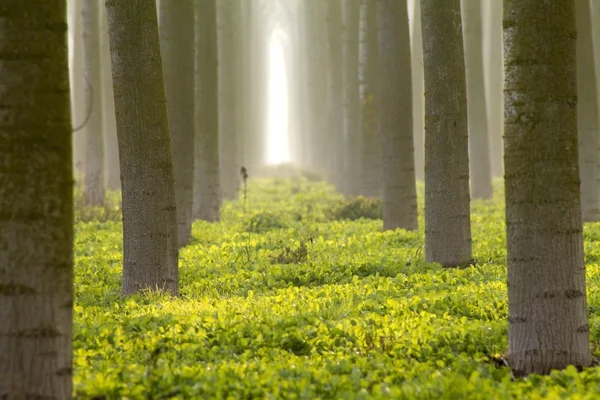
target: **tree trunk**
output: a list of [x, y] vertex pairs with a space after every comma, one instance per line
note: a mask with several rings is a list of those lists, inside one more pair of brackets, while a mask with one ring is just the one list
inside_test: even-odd
[[194, 5], [193, 1], [167, 0], [162, 0], [160, 12], [160, 27], [161, 51], [167, 103], [168, 119], [172, 154], [178, 229], [177, 234], [179, 248], [184, 246], [190, 241], [192, 216], [194, 171], [194, 15]]
[[576, 8], [576, 17], [577, 39], [576, 47], [577, 89], [577, 105], [579, 148], [579, 161], [581, 185], [581, 198], [582, 218], [584, 222], [600, 221], [600, 190], [599, 151], [600, 141], [599, 120], [596, 78], [594, 62], [594, 48], [592, 38], [591, 15], [590, 0], [575, 0]]
[[99, 17], [99, 3], [95, 0], [83, 0], [83, 28], [84, 56], [85, 74], [87, 79], [86, 92], [86, 99], [88, 103], [89, 115], [86, 125], [86, 139], [85, 186], [85, 195], [86, 203], [93, 205], [104, 205], [104, 156], [102, 104], [102, 84]]
[[235, 29], [233, 21], [234, 5], [232, 1], [239, 0], [221, 0], [217, 2], [218, 34], [218, 65], [219, 71], [218, 76], [219, 98], [219, 137], [220, 183], [223, 199], [231, 200], [237, 198], [238, 188], [238, 140], [238, 99], [236, 99], [236, 66], [237, 58], [235, 53], [236, 49], [235, 40]]
[[195, 194], [194, 217], [206, 221], [218, 221], [220, 206], [219, 141], [218, 76], [217, 29], [217, 21], [216, 0], [196, 0], [196, 96], [195, 111], [196, 125], [195, 148]]
[[380, 89], [381, 105], [379, 112], [379, 126], [382, 138], [383, 172], [383, 230], [393, 230], [399, 228], [410, 230], [418, 230], [416, 186], [414, 160], [412, 100], [412, 82], [410, 52], [410, 38], [407, 3], [396, 0], [377, 0], [377, 18], [379, 30], [380, 77], [381, 81]]
[[572, 0], [546, 2], [542, 8], [538, 0], [504, 0], [505, 96], [507, 100], [505, 111], [505, 177], [509, 321], [508, 344], [508, 362], [518, 377], [532, 373], [547, 374], [553, 369], [561, 369], [569, 365], [584, 367], [591, 365], [583, 252], [578, 159], [576, 105], [577, 101], [575, 5]]
[[487, 112], [483, 63], [483, 40], [481, 0], [461, 0], [461, 4], [463, 23], [464, 51], [466, 70], [467, 100], [468, 112], [469, 150], [471, 185], [471, 195], [473, 199], [492, 199], [492, 182], [488, 130]]
[[160, 51], [157, 16], [155, 3], [141, 0], [106, 0], [111, 54], [121, 174], [122, 178], [123, 228], [123, 277], [122, 292], [125, 296], [146, 289], [162, 289], [174, 295], [178, 294], [178, 262], [177, 235], [173, 172]]
[[503, 119], [504, 106], [503, 93], [503, 57], [502, 16], [503, 10], [502, 1], [494, 0], [484, 0], [483, 4], [484, 24], [483, 36], [484, 44], [483, 48], [486, 97], [490, 151], [490, 160], [492, 177], [501, 177], [503, 173], [503, 145], [502, 141], [504, 120]]
[[423, 60], [423, 46], [421, 21], [420, 0], [412, 0], [413, 4], [413, 16], [411, 30], [411, 61], [413, 104], [413, 137], [415, 149], [414, 153], [416, 178], [422, 181], [424, 178], [424, 93]]
[[0, 80], [2, 84], [0, 131], [0, 211], [0, 260], [0, 399], [70, 399], [72, 395], [72, 314], [73, 292], [73, 185], [71, 121], [69, 98], [69, 82], [66, 4], [64, 0], [40, 1], [4, 0], [1, 5], [3, 22], [0, 26]]
[[86, 81], [84, 73], [83, 54], [83, 40], [81, 10], [82, 12], [81, 0], [72, 0], [68, 2], [69, 6], [69, 28], [72, 42], [70, 42], [71, 53], [70, 74], [70, 86], [72, 118], [72, 125], [74, 130], [73, 139], [73, 168], [75, 181], [79, 184], [83, 184], [84, 176], [86, 141], [86, 120], [87, 114], [85, 93]]
[[424, 42], [425, 124], [425, 256], [427, 261], [440, 263], [444, 266], [456, 266], [468, 264], [472, 258], [469, 187], [468, 136], [465, 70], [461, 25], [460, 0], [449, 0], [441, 2], [434, 0], [421, 0], [422, 24], [422, 33]]
[[354, 0], [343, 0], [342, 9], [344, 26], [343, 43], [343, 113], [345, 146], [345, 166], [344, 170], [346, 179], [345, 190], [348, 195], [355, 196], [360, 194], [361, 165], [360, 161], [361, 151], [361, 145], [358, 112], [359, 114], [358, 51], [358, 36], [360, 4]]
[[103, 105], [102, 109], [104, 133], [104, 153], [105, 175], [105, 184], [108, 189], [117, 191], [121, 189], [117, 135], [112, 76], [108, 30], [106, 14], [106, 9], [103, 5], [100, 12], [101, 16], [101, 35], [102, 41], [101, 45], [102, 63], [102, 97]]
[[380, 100], [377, 95], [379, 82], [379, 57], [377, 33], [377, 24], [375, 0], [361, 0], [359, 39], [359, 76], [360, 106], [359, 123], [361, 128], [362, 150], [361, 166], [362, 174], [361, 195], [372, 197], [381, 197], [382, 181], [382, 156], [381, 137], [378, 125]]

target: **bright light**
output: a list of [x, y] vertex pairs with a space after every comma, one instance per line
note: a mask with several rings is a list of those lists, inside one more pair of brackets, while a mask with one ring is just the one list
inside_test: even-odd
[[279, 32], [274, 32], [269, 44], [269, 69], [268, 92], [268, 109], [267, 164], [276, 164], [290, 161], [290, 154], [288, 138], [288, 101], [287, 80], [284, 56]]

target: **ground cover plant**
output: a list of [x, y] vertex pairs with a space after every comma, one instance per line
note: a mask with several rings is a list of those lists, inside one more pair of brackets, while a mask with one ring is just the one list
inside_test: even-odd
[[[533, 375], [513, 382], [510, 370], [496, 361], [507, 345], [507, 311], [504, 224], [501, 182], [496, 182], [496, 198], [491, 202], [475, 202], [472, 207], [475, 264], [465, 269], [447, 269], [423, 261], [423, 232], [381, 232], [382, 220], [369, 218], [333, 218], [347, 201], [324, 182], [298, 177], [287, 179], [263, 179], [249, 182], [246, 200], [225, 203], [220, 223], [195, 222], [192, 243], [180, 251], [181, 298], [172, 299], [157, 292], [120, 298], [121, 246], [121, 225], [114, 212], [87, 210], [77, 213], [76, 235], [74, 365], [76, 399], [251, 398], [337, 399], [341, 398], [454, 399], [592, 399], [600, 396], [600, 368], [590, 368], [580, 373], [572, 368], [543, 377]], [[584, 229], [587, 270], [591, 336], [596, 357], [600, 355], [596, 344], [600, 339], [600, 266], [600, 224], [587, 224]], [[420, 195], [420, 225], [422, 230], [422, 199]]]

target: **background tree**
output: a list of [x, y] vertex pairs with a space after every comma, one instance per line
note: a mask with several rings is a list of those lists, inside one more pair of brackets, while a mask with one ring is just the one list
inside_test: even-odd
[[194, 159], [194, 17], [194, 1], [166, 0], [160, 0], [160, 29], [161, 51], [167, 103], [168, 119], [172, 153], [178, 228], [177, 233], [179, 247], [185, 246], [189, 242], [191, 235], [192, 207], [193, 203]]
[[460, 0], [450, 0], [442, 2], [435, 0], [421, 0], [422, 31], [424, 54], [425, 108], [425, 256], [428, 261], [437, 262], [445, 266], [464, 265], [472, 260], [469, 185], [468, 138], [465, 73], [461, 24]]
[[85, 198], [87, 203], [91, 205], [104, 205], [104, 143], [103, 138], [104, 132], [102, 110], [103, 103], [102, 96], [102, 72], [100, 38], [99, 10], [100, 4], [97, 0], [83, 0], [83, 34], [85, 75], [87, 80], [86, 89], [86, 100], [89, 111], [89, 117], [86, 123], [86, 130], [85, 185]]
[[571, 365], [585, 367], [591, 363], [587, 309], [580, 198], [577, 135], [577, 110], [575, 6], [573, 0], [559, 0], [546, 3], [542, 8], [537, 0], [504, 0], [505, 75], [505, 178], [509, 321], [508, 344], [508, 361], [516, 375], [542, 374]]
[[407, 3], [394, 0], [377, 0], [377, 18], [378, 24], [380, 57], [379, 61], [381, 82], [380, 89], [381, 106], [379, 112], [379, 127], [382, 138], [383, 225], [383, 230], [400, 228], [411, 230], [418, 230], [416, 185], [414, 162], [412, 98], [412, 83], [410, 55], [411, 46], [408, 16]]
[[71, 106], [72, 125], [75, 129], [73, 137], [73, 166], [74, 176], [77, 183], [83, 184], [84, 168], [85, 164], [86, 136], [86, 117], [88, 113], [86, 109], [85, 90], [86, 83], [83, 60], [82, 7], [82, 0], [68, 1], [70, 62], [69, 67], [70, 74]]
[[464, 51], [466, 74], [469, 142], [469, 152], [471, 187], [471, 194], [474, 199], [491, 199], [493, 193], [490, 157], [487, 111], [484, 72], [482, 14], [482, 0], [461, 0], [461, 6], [463, 26]]
[[123, 275], [122, 294], [128, 295], [144, 289], [163, 289], [173, 294], [178, 293], [178, 258], [173, 173], [161, 60], [156, 7], [155, 3], [142, 0], [121, 1], [106, 0], [108, 19], [119, 148], [120, 166], [122, 179], [123, 239]]
[[58, 0], [39, 1], [5, 0], [0, 5], [3, 22], [0, 26], [0, 80], [2, 84], [0, 131], [0, 225], [0, 322], [0, 399], [69, 399], [72, 394], [72, 315], [73, 293], [73, 191], [71, 117], [69, 109], [69, 85], [66, 2]]
[[196, 30], [195, 34], [196, 50], [195, 66], [196, 70], [195, 91], [195, 124], [196, 129], [195, 144], [195, 175], [194, 186], [195, 190], [194, 211], [194, 217], [205, 221], [218, 221], [220, 205], [219, 150], [218, 67], [217, 36], [217, 21], [216, 0], [196, 0]]

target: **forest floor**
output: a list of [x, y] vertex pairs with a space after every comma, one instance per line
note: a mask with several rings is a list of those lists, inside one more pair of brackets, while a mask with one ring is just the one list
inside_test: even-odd
[[[600, 368], [591, 368], [579, 374], [573, 367], [544, 377], [534, 376], [512, 382], [510, 369], [496, 365], [493, 359], [505, 351], [507, 343], [506, 246], [501, 182], [495, 182], [496, 199], [472, 204], [473, 247], [476, 264], [466, 269], [447, 269], [423, 261], [422, 185], [420, 189], [420, 232], [383, 232], [381, 219], [343, 220], [359, 216], [378, 217], [378, 204], [367, 201], [344, 204], [344, 198], [323, 182], [300, 178], [286, 179], [265, 179], [250, 181], [246, 199], [224, 204], [221, 223], [194, 222], [192, 243], [180, 251], [180, 297], [174, 300], [160, 294], [143, 294], [121, 299], [122, 236], [117, 194], [112, 193], [106, 209], [87, 209], [79, 205], [76, 211], [74, 365], [75, 397], [82, 399], [191, 399], [293, 398], [302, 399], [394, 398], [399, 399], [596, 399], [600, 394]], [[587, 224], [584, 228], [591, 338], [595, 355], [599, 356], [600, 328], [600, 224]]]

